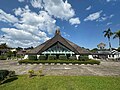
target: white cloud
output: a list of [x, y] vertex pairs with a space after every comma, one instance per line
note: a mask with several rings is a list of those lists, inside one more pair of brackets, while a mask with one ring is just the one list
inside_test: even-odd
[[17, 0], [20, 2], [24, 2], [24, 0]]
[[107, 25], [107, 26], [112, 24], [112, 22], [108, 22]]
[[68, 37], [70, 37], [70, 35], [65, 32], [63, 32], [63, 36]]
[[37, 14], [38, 13], [32, 12], [30, 11], [29, 7], [25, 9], [22, 8], [21, 10], [21, 8], [15, 9], [16, 16], [17, 15], [21, 17], [20, 19], [22, 20], [19, 22], [23, 24], [17, 24], [13, 25], [16, 26], [19, 30], [19, 28], [22, 29], [20, 28], [27, 30], [28, 30], [29, 27], [29, 31], [34, 32], [38, 29], [44, 31], [46, 31], [50, 34], [52, 34], [55, 30], [57, 28], [56, 24], [56, 20], [51, 17], [46, 11], [41, 11]]
[[22, 14], [22, 9], [20, 8], [16, 9], [14, 9], [15, 15], [17, 16]]
[[49, 34], [50, 33], [53, 33], [55, 31], [56, 25], [55, 26], [56, 20], [50, 17], [47, 12], [43, 11], [39, 11], [41, 12], [39, 14], [33, 13], [28, 12], [23, 14], [23, 17], [21, 18], [21, 22], [28, 25], [32, 25], [37, 27], [41, 30], [43, 31], [47, 30]]
[[20, 16], [20, 18], [22, 14], [25, 13], [30, 12], [29, 6], [27, 5], [26, 4], [25, 8], [20, 8], [20, 7], [16, 9], [14, 9], [14, 12], [16, 16]]
[[77, 26], [79, 25], [75, 25], [75, 28], [79, 27]]
[[67, 0], [66, 1], [60, 0], [32, 0], [30, 1], [32, 6], [35, 8], [40, 8], [46, 11], [51, 15], [57, 18], [58, 18], [62, 19], [67, 20], [73, 17], [75, 14], [74, 10], [72, 8], [71, 4], [67, 2]]
[[86, 10], [90, 10], [92, 6], [90, 6], [86, 8]]
[[112, 0], [107, 0], [105, 1], [110, 2]]
[[35, 41], [31, 40], [33, 41], [29, 40], [18, 40], [14, 39], [14, 40], [5, 35], [4, 34], [5, 38], [0, 38], [0, 42], [1, 40], [0, 44], [3, 43], [5, 43], [11, 47], [25, 47], [23, 48], [27, 47], [40, 45], [38, 44], [40, 43]]
[[84, 19], [84, 21], [88, 21], [88, 20], [92, 21], [97, 19], [101, 16], [102, 10], [101, 11], [90, 14], [89, 16]]
[[38, 32], [43, 36], [41, 37], [37, 36], [30, 33], [24, 30], [20, 30], [13, 28], [2, 28], [1, 31], [2, 31], [6, 34], [5, 35], [4, 34], [5, 38], [1, 38], [1, 42], [5, 42], [9, 44], [9, 45], [13, 47], [13, 46], [16, 47], [20, 46], [24, 47], [33, 46], [34, 45], [35, 46], [39, 44], [39, 43], [49, 39], [46, 34], [47, 33], [42, 32]]
[[38, 42], [40, 38], [35, 36], [30, 33], [23, 30], [19, 30], [14, 28], [3, 28], [0, 30], [7, 34], [10, 38], [20, 40], [38, 40]]
[[111, 18], [115, 15], [113, 14], [112, 14], [108, 17]]
[[98, 17], [100, 18], [96, 19], [97, 22], [101, 22], [107, 20], [109, 18], [107, 17]]
[[97, 21], [101, 22], [112, 18], [114, 15], [115, 14], [112, 14], [108, 16], [105, 15], [107, 14], [103, 14], [103, 16], [102, 16], [95, 21]]
[[[1, 42], [3, 41], [7, 43], [9, 43], [9, 45], [14, 46], [20, 46], [22, 45], [24, 47], [28, 47], [32, 45], [36, 46], [37, 45], [49, 39], [48, 34], [52, 34], [55, 30], [57, 28], [56, 24], [56, 20], [51, 17], [46, 11], [40, 11], [37, 15], [37, 13], [31, 11], [28, 6], [25, 6], [25, 8], [22, 8], [14, 9], [15, 14], [20, 17], [19, 20], [20, 18], [19, 22], [13, 23], [14, 28], [1, 28], [1, 31], [5, 33], [4, 36], [6, 37], [1, 39], [3, 40]], [[12, 23], [7, 20], [6, 22]], [[33, 41], [33, 45], [32, 43]], [[6, 40], [7, 39], [9, 40]], [[29, 44], [26, 44], [27, 43]]]
[[0, 21], [13, 23], [18, 22], [18, 19], [14, 16], [10, 14], [5, 13], [1, 8], [0, 11]]
[[[59, 0], [31, 0], [29, 1], [27, 0], [28, 3], [32, 3], [30, 4], [35, 8], [39, 8], [39, 12], [35, 12], [31, 11], [28, 5], [27, 5], [23, 8], [19, 7], [16, 9], [14, 9], [14, 12], [15, 16], [7, 13], [0, 9], [0, 21], [6, 22], [10, 24], [12, 24], [12, 28], [1, 28], [1, 30], [4, 34], [5, 38], [0, 38], [0, 43], [4, 42], [13, 47], [19, 47], [17, 46], [25, 47], [36, 46], [40, 44], [49, 39], [51, 39], [48, 37], [51, 33], [52, 35], [59, 26], [56, 25], [56, 20], [54, 19], [58, 18], [62, 20], [70, 21], [71, 25], [76, 24], [80, 24], [80, 22], [79, 18], [73, 18], [74, 15], [75, 17], [75, 13], [73, 9], [72, 8], [71, 3], [70, 5], [67, 1]], [[25, 2], [25, 0], [17, 0], [20, 2]]]
[[34, 8], [43, 8], [42, 0], [31, 0], [31, 3]]
[[76, 24], [80, 24], [80, 22], [79, 18], [71, 18], [69, 21], [70, 24], [72, 25]]
[[43, 0], [44, 4], [44, 7], [46, 11], [48, 11], [49, 14], [54, 16], [54, 17], [67, 20], [68, 19], [74, 16], [75, 14], [74, 10], [72, 9], [71, 4], [68, 3], [67, 0], [65, 2], [62, 0]]
[[118, 0], [106, 0], [107, 2], [116, 1]]

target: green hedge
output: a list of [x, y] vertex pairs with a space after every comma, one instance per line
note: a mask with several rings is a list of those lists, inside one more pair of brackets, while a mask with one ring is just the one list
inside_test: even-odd
[[37, 60], [37, 55], [29, 55], [28, 58], [30, 60]]
[[76, 56], [71, 56], [70, 55], [69, 60], [77, 60]]
[[84, 55], [83, 56], [79, 56], [79, 60], [81, 61], [85, 61], [89, 60], [88, 56]]
[[21, 60], [17, 62], [20, 64], [25, 63], [26, 64], [30, 63], [31, 64], [37, 63], [35, 64], [43, 63], [41, 64], [50, 63], [48, 64], [52, 63], [56, 63], [54, 64], [58, 63], [63, 64], [63, 63], [70, 64], [68, 63], [77, 64], [95, 64], [99, 65], [100, 63], [100, 61], [92, 60], [84, 61], [72, 60], [74, 61], [64, 60], [40, 60], [36, 61], [28, 60]]
[[49, 55], [48, 58], [48, 60], [56, 60], [56, 55]]
[[1, 57], [0, 55], [0, 60], [6, 60], [7, 58], [7, 56], [2, 55]]
[[46, 60], [47, 57], [44, 55], [40, 55], [39, 58], [39, 60]]
[[0, 70], [0, 81], [4, 80], [4, 78], [6, 78], [9, 73], [9, 71], [7, 70]]
[[63, 55], [59, 55], [59, 60], [67, 60], [67, 56]]

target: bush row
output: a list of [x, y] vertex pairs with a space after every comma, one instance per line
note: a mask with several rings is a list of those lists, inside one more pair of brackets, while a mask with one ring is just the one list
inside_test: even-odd
[[59, 58], [61, 60], [67, 60], [67, 56], [63, 55], [60, 55]]
[[46, 60], [48, 58], [44, 55], [40, 55], [39, 58], [39, 60]]
[[[37, 55], [29, 55], [28, 58], [30, 60], [48, 60], [46, 59], [51, 60], [56, 60], [57, 59], [56, 55], [49, 55], [48, 58], [44, 55], [40, 55], [39, 58], [40, 59], [37, 59]], [[77, 60], [76, 56], [70, 56], [68, 59], [67, 56], [63, 55], [59, 55], [59, 60], [68, 60], [66, 59], [73, 60]], [[89, 60], [88, 56], [79, 56], [79, 60], [81, 61], [85, 61]]]
[[82, 61], [84, 61], [89, 60], [88, 56], [84, 55], [83, 56], [79, 56], [79, 60]]
[[50, 63], [58, 64], [56, 63], [64, 64], [62, 63], [70, 64], [68, 63], [77, 64], [95, 64], [99, 65], [100, 63], [100, 61], [92, 60], [84, 61], [72, 60], [74, 61], [68, 60], [39, 60], [37, 61], [33, 60], [29, 60], [25, 59], [27, 60], [22, 60], [18, 61], [20, 65], [21, 64], [23, 63], [26, 64], [30, 64], [28, 63], [33, 64], [40, 64], [38, 63], [46, 64], [44, 63], [52, 64]]
[[37, 55], [29, 55], [28, 58], [30, 60], [37, 60]]
[[48, 58], [48, 60], [56, 60], [56, 58], [57, 60], [56, 55], [49, 55]]

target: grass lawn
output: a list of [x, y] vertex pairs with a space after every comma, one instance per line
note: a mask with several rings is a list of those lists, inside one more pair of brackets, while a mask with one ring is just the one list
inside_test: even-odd
[[27, 78], [29, 77], [25, 75], [23, 76], [18, 76], [18, 79], [11, 82], [10, 82], [0, 85], [0, 90], [120, 90], [120, 77], [114, 77], [110, 76], [112, 77], [104, 76], [106, 77], [96, 76], [44, 76], [42, 77], [36, 76], [32, 78]]

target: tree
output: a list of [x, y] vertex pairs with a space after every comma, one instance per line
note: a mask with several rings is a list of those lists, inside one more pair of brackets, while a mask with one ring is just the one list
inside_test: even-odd
[[9, 49], [9, 48], [6, 43], [4, 43], [0, 45], [0, 49]]
[[99, 52], [98, 48], [93, 48], [91, 51], [91, 52], [96, 53], [98, 50]]
[[108, 38], [109, 46], [110, 52], [111, 50], [111, 46], [110, 37], [114, 34], [112, 33], [110, 28], [109, 28], [102, 33], [104, 33], [104, 37], [107, 37]]
[[118, 38], [119, 40], [119, 48], [120, 46], [120, 30], [118, 30], [118, 31], [114, 33], [113, 39]]
[[19, 51], [24, 49], [21, 47], [17, 47], [16, 50]]
[[120, 47], [118, 47], [117, 51], [120, 52]]

